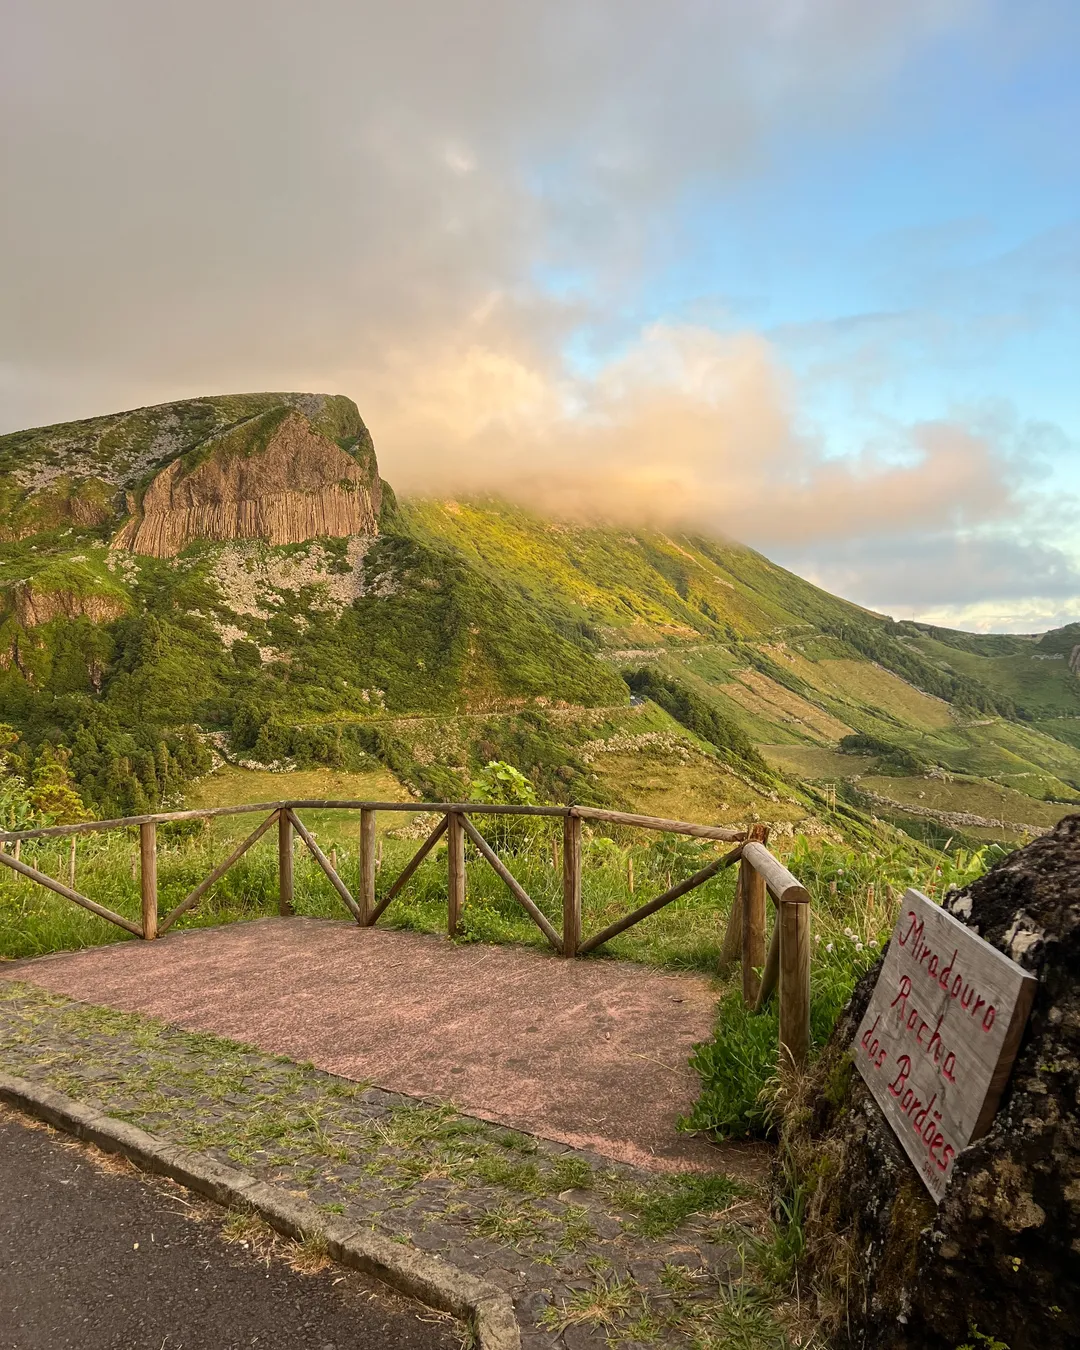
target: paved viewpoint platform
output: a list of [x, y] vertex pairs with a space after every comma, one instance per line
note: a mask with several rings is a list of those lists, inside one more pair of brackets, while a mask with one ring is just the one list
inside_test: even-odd
[[692, 1045], [711, 1034], [716, 998], [706, 979], [613, 961], [568, 960], [510, 946], [458, 945], [437, 936], [359, 927], [347, 922], [297, 917], [273, 918], [177, 933], [151, 943], [135, 941], [3, 965], [0, 973], [90, 1003], [153, 1015], [190, 1030], [211, 1032], [400, 1093], [451, 1102], [470, 1114], [630, 1163], [660, 1170], [699, 1168], [755, 1172], [760, 1150], [750, 1146], [716, 1147], [675, 1128], [698, 1094], [698, 1080], [687, 1064]]

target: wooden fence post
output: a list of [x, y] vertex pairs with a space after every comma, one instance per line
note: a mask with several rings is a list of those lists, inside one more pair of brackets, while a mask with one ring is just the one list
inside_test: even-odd
[[70, 842], [68, 874], [68, 886], [74, 890], [76, 878], [76, 854], [77, 836], [73, 835]]
[[734, 896], [722, 945], [719, 966], [719, 971], [722, 975], [737, 961], [741, 960], [742, 946], [742, 879], [743, 870], [741, 863], [736, 872]]
[[457, 934], [466, 897], [465, 834], [460, 811], [450, 811], [447, 816], [448, 822], [447, 838], [448, 844], [448, 934], [452, 937]]
[[371, 924], [376, 902], [375, 889], [376, 863], [376, 826], [375, 811], [369, 808], [362, 808], [360, 814], [359, 859], [359, 887], [358, 902], [361, 914], [360, 922], [366, 926]]
[[152, 822], [140, 824], [140, 886], [142, 929], [143, 939], [152, 940], [157, 937], [158, 914], [156, 825]]
[[580, 817], [571, 814], [564, 817], [563, 838], [563, 913], [562, 956], [573, 957], [577, 955], [581, 939], [581, 852], [582, 826]]
[[804, 1068], [808, 1060], [810, 1033], [810, 906], [805, 900], [782, 902], [776, 921], [780, 924], [779, 963], [779, 1030], [781, 1067]]
[[[744, 1004], [752, 1008], [757, 1000], [760, 984], [759, 970], [764, 967], [766, 955], [765, 941], [767, 892], [765, 880], [746, 859], [740, 861], [737, 891], [737, 898], [741, 900], [742, 988]], [[748, 840], [765, 844], [768, 836], [767, 826], [753, 825], [748, 833]]]
[[279, 876], [279, 896], [278, 911], [280, 916], [290, 916], [294, 914], [294, 867], [292, 825], [287, 811], [283, 809], [278, 814], [278, 854]]

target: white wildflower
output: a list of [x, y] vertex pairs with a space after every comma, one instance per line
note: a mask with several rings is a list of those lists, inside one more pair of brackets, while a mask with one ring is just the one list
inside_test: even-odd
[[834, 944], [831, 942], [826, 945], [826, 951], [830, 953], [834, 950]]

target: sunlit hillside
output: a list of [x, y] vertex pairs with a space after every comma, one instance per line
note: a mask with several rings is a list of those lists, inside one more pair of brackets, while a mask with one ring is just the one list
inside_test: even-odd
[[738, 543], [703, 536], [556, 521], [500, 501], [394, 500], [357, 410], [348, 400], [314, 395], [257, 395], [195, 400], [0, 438], [6, 527], [0, 546], [0, 706], [15, 735], [9, 761], [26, 776], [67, 773], [93, 812], [128, 813], [179, 800], [219, 762], [282, 774], [319, 768], [388, 773], [401, 788], [423, 798], [468, 796], [472, 778], [489, 759], [507, 759], [529, 776], [539, 797], [635, 807], [662, 815], [773, 822], [778, 831], [858, 835], [886, 820], [929, 842], [1020, 837], [1047, 827], [1080, 801], [1080, 634], [1068, 628], [1037, 638], [977, 636], [899, 623], [828, 594]]

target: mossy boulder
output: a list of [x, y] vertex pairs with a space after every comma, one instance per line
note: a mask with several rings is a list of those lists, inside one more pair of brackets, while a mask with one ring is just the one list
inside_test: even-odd
[[842, 1073], [877, 976], [877, 968], [862, 979], [785, 1130], [788, 1163], [808, 1191], [806, 1277], [815, 1287], [838, 1344], [874, 1350], [957, 1350], [963, 1346], [1005, 1345], [1011, 1350], [1063, 1350], [1080, 1345], [1080, 814], [1063, 819], [1053, 832], [1008, 857], [973, 885], [945, 898], [947, 910], [1038, 978], [1035, 1003], [1010, 1080], [990, 1131], [959, 1154], [943, 1203], [936, 1207], [859, 1076]]

